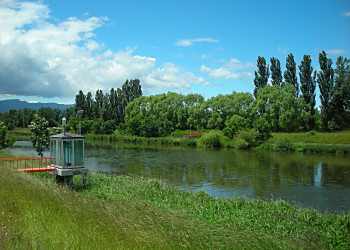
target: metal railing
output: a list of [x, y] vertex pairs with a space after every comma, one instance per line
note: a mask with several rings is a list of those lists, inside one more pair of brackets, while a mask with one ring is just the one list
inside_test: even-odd
[[6, 167], [16, 171], [33, 172], [42, 172], [55, 171], [56, 159], [55, 157], [22, 157], [20, 158], [4, 158], [0, 159], [0, 167]]

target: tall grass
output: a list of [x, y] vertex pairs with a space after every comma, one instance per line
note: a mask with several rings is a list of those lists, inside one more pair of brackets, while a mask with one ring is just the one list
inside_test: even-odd
[[286, 138], [292, 142], [293, 143], [306, 143], [327, 144], [350, 144], [350, 130], [343, 130], [345, 131], [334, 132], [324, 133], [318, 132], [296, 133], [284, 133], [280, 132], [276, 133], [272, 133], [272, 137], [268, 142], [272, 143], [276, 140], [282, 137], [282, 138]]
[[347, 248], [350, 243], [350, 214], [326, 215], [307, 209], [297, 209], [282, 201], [267, 202], [259, 200], [248, 201], [238, 198], [223, 200], [214, 200], [202, 190], [194, 194], [171, 188], [161, 181], [152, 179], [148, 180], [141, 177], [119, 176], [106, 176], [102, 174], [89, 174], [89, 183], [87, 188], [82, 187], [78, 175], [74, 179], [77, 191], [71, 191], [55, 184], [53, 178], [48, 175], [35, 175], [13, 172], [0, 167], [0, 246], [9, 249], [25, 249], [29, 248], [50, 249], [74, 249], [157, 248], [197, 248], [202, 249], [215, 248], [283, 248]]

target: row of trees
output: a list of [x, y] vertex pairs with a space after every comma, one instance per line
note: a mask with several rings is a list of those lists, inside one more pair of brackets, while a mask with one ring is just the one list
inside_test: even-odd
[[270, 131], [303, 131], [308, 130], [308, 122], [312, 116], [308, 111], [308, 107], [303, 99], [295, 99], [294, 87], [290, 84], [286, 84], [282, 87], [274, 86], [266, 86], [259, 91], [256, 100], [251, 93], [239, 93], [235, 92], [225, 95], [219, 95], [206, 100], [201, 95], [195, 94], [184, 95], [173, 93], [161, 94], [148, 97], [144, 96], [136, 99], [127, 106], [125, 118], [125, 128], [128, 133], [135, 135], [150, 137], [167, 136], [177, 129], [182, 130], [195, 129], [193, 130], [212, 129], [216, 129], [223, 130], [227, 136], [231, 138], [240, 130], [248, 130], [254, 128], [262, 134], [268, 135]]
[[43, 107], [38, 110], [35, 110], [26, 108], [18, 110], [11, 110], [5, 113], [0, 113], [0, 122], [1, 120], [10, 131], [15, 127], [27, 128], [30, 124], [36, 114], [41, 117], [43, 117], [49, 122], [49, 126], [52, 127], [60, 125], [62, 117], [66, 117], [68, 119], [75, 115], [75, 109], [74, 107], [63, 110], [57, 109], [58, 108], [53, 109], [49, 107]]
[[[281, 68], [279, 60], [273, 57], [270, 60], [271, 66], [267, 65], [264, 57], [258, 57], [257, 62], [258, 69], [255, 73], [254, 85], [255, 83], [254, 95], [256, 99], [259, 91], [259, 90], [267, 86], [271, 70], [271, 85], [282, 87], [288, 83], [295, 87], [295, 98], [298, 99], [301, 91], [301, 97], [308, 106], [312, 118], [316, 112], [315, 107], [316, 103], [315, 99], [316, 81], [320, 91], [320, 101], [321, 99], [320, 113], [322, 121], [322, 129], [326, 131], [330, 129], [342, 129], [349, 124], [350, 96], [350, 86], [349, 79], [350, 69], [349, 60], [340, 56], [337, 60], [335, 69], [332, 68], [332, 61], [323, 50], [319, 55], [318, 59], [320, 68], [319, 72], [314, 71], [311, 65], [312, 61], [310, 55], [304, 55], [303, 59], [298, 67], [299, 69], [300, 89], [297, 74], [297, 69], [294, 57], [291, 53], [287, 56], [286, 63], [286, 70], [284, 73], [284, 82], [283, 80]], [[316, 128], [315, 120], [310, 118], [308, 128], [312, 129]]]
[[[116, 128], [130, 134], [150, 137], [165, 136], [178, 129], [183, 130], [219, 129], [224, 131], [226, 135], [232, 138], [237, 131], [253, 129], [259, 131], [262, 136], [266, 135], [271, 131], [284, 131], [291, 132], [317, 130], [342, 129], [350, 124], [350, 66], [348, 58], [338, 57], [336, 64], [336, 69], [332, 69], [332, 60], [328, 58], [324, 51], [319, 54], [320, 71], [316, 73], [311, 65], [311, 59], [310, 55], [305, 55], [299, 66], [299, 84], [297, 74], [297, 68], [292, 54], [287, 55], [286, 68], [283, 77], [279, 60], [271, 57], [271, 66], [267, 65], [264, 57], [258, 57], [257, 64], [258, 69], [255, 73], [255, 88], [253, 94], [234, 92], [228, 95], [219, 95], [206, 100], [199, 94], [182, 95], [174, 93], [170, 93], [151, 96], [143, 96], [139, 79], [128, 80], [118, 89], [111, 89], [109, 93], [104, 94], [101, 90], [97, 90], [93, 98], [90, 91], [85, 95], [81, 90], [76, 96], [74, 108], [63, 111], [42, 108], [38, 112], [26, 109], [17, 111], [13, 110], [0, 116], [7, 126], [28, 127], [35, 113], [49, 121], [49, 126], [57, 126], [64, 115], [69, 121], [67, 127], [78, 131], [79, 118], [75, 114], [81, 114], [82, 121], [81, 126], [82, 133], [92, 132], [109, 134], [113, 132]], [[315, 99], [316, 81], [320, 91], [321, 106], [317, 110]]]
[[101, 119], [104, 121], [114, 120], [116, 125], [124, 122], [125, 109], [130, 102], [136, 98], [142, 96], [142, 91], [139, 79], [135, 79], [131, 80], [127, 80], [122, 86], [122, 88], [117, 88], [116, 91], [113, 87], [109, 93], [104, 94], [102, 90], [97, 90], [94, 99], [90, 91], [86, 95], [80, 90], [75, 99], [75, 111], [83, 110], [82, 117], [83, 119], [85, 117], [92, 120]]

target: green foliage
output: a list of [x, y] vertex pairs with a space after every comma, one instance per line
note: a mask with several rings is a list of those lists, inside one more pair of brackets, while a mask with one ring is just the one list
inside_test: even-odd
[[54, 135], [62, 133], [63, 131], [62, 127], [53, 127], [51, 130], [51, 135]]
[[116, 128], [116, 124], [115, 120], [109, 120], [104, 122], [103, 122], [101, 130], [102, 135], [103, 134], [112, 134]]
[[341, 56], [336, 60], [336, 69], [334, 70], [335, 74], [335, 82], [333, 90], [333, 96], [331, 104], [331, 108], [333, 116], [332, 125], [333, 129], [341, 130], [349, 126], [350, 122], [350, 60]]
[[271, 81], [272, 85], [282, 86], [282, 75], [280, 63], [279, 59], [273, 57], [270, 59], [271, 65], [270, 69], [271, 71]]
[[180, 130], [179, 129], [175, 130], [174, 132], [172, 132], [171, 136], [176, 138], [180, 138], [185, 136], [186, 135], [186, 131]]
[[277, 151], [292, 151], [293, 147], [293, 146], [292, 142], [288, 139], [284, 137], [281, 137], [275, 140], [275, 148], [273, 148]]
[[258, 133], [257, 138], [260, 142], [261, 143], [267, 140], [271, 137], [271, 126], [268, 122], [266, 118], [264, 116], [260, 116], [254, 121], [253, 125], [253, 129]]
[[235, 148], [242, 149], [248, 149], [250, 147], [249, 143], [245, 140], [241, 138], [235, 138], [234, 143]]
[[299, 87], [297, 79], [296, 68], [296, 64], [294, 60], [294, 57], [292, 53], [289, 53], [286, 60], [286, 70], [284, 73], [285, 84], [286, 83], [288, 83], [295, 87], [295, 97], [298, 98]]
[[317, 132], [313, 130], [312, 130], [308, 132], [307, 131], [306, 135], [311, 136], [317, 135], [316, 134]]
[[203, 134], [202, 136], [199, 140], [199, 144], [201, 147], [210, 148], [219, 147], [221, 144], [220, 140], [221, 141], [223, 136], [221, 132], [219, 131], [210, 131], [208, 132]]
[[33, 120], [29, 126], [30, 130], [32, 134], [30, 139], [32, 142], [34, 148], [38, 154], [38, 155], [43, 156], [43, 151], [49, 147], [49, 127], [48, 129], [49, 122], [43, 117], [39, 117], [36, 113]]
[[328, 122], [332, 119], [332, 115], [331, 104], [333, 96], [334, 75], [334, 71], [332, 68], [332, 60], [328, 58], [326, 54], [323, 50], [319, 55], [319, 62], [321, 70], [321, 71], [317, 73], [317, 80], [320, 91], [320, 96], [322, 107], [321, 105], [321, 110], [322, 122], [323, 130], [327, 131], [329, 129], [328, 126]]
[[257, 65], [258, 71], [259, 72], [255, 71], [254, 85], [255, 83], [254, 96], [257, 97], [257, 94], [260, 89], [266, 86], [269, 78], [270, 73], [269, 72], [269, 67], [270, 66], [266, 65], [266, 61], [264, 57], [260, 57], [260, 55], [257, 60]]
[[311, 61], [312, 63], [311, 57], [308, 55], [304, 55], [303, 59], [299, 67], [300, 73], [299, 73], [301, 85], [302, 98], [305, 102], [307, 106], [306, 107], [302, 109], [304, 110], [310, 114], [310, 118], [307, 121], [305, 128], [307, 130], [313, 129], [316, 127], [315, 124], [315, 120], [313, 116], [315, 113], [315, 108], [316, 102], [315, 98], [316, 94], [315, 95], [316, 81], [316, 71], [313, 71], [313, 67], [311, 65]]
[[239, 115], [233, 115], [230, 119], [226, 120], [225, 125], [225, 127], [223, 131], [225, 135], [226, 136], [232, 139], [236, 133], [240, 130], [244, 130], [249, 128], [250, 127], [250, 123], [248, 119], [243, 117]]
[[3, 122], [0, 122], [0, 150], [6, 148], [11, 147], [15, 141], [15, 139], [13, 138], [8, 138], [7, 135], [7, 130]]
[[234, 139], [236, 149], [237, 148], [243, 149], [250, 148], [260, 145], [259, 137], [260, 138], [259, 132], [255, 129], [251, 129], [249, 130], [242, 130], [238, 131]]

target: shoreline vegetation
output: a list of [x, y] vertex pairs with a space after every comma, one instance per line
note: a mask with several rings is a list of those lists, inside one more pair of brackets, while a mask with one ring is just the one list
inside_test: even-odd
[[[350, 130], [343, 130], [345, 131], [333, 132], [319, 132], [311, 131], [304, 133], [287, 133], [277, 132], [271, 133], [271, 138], [264, 143], [251, 149], [255, 150], [278, 151], [296, 152], [319, 153], [328, 153], [350, 155]], [[242, 149], [242, 146], [240, 145], [236, 141], [225, 136], [219, 131], [212, 130], [195, 132], [176, 130], [171, 136], [165, 137], [156, 137], [150, 138], [138, 136], [126, 135], [120, 134], [117, 130], [113, 133], [108, 135], [104, 134], [84, 134], [86, 141], [102, 141], [119, 142], [132, 143], [146, 145], [182, 146], [213, 148], [237, 148]], [[29, 140], [30, 132], [28, 129], [16, 128], [13, 130], [8, 132], [9, 136], [13, 136], [18, 140]], [[215, 139], [209, 142], [209, 145], [203, 145], [200, 136], [188, 136], [185, 134], [194, 133], [204, 134], [213, 133], [213, 131], [217, 135]]]
[[[37, 174], [19, 173], [0, 167], [0, 179], [1, 183], [0, 196], [0, 247], [6, 249], [44, 248], [51, 249], [73, 249], [80, 248], [101, 249], [130, 248], [192, 248], [206, 249], [211, 248], [221, 249], [226, 248], [264, 248], [289, 249], [312, 248], [322, 249], [326, 248], [347, 249], [350, 244], [350, 213], [334, 214], [321, 213], [315, 210], [304, 208], [296, 208], [281, 200], [274, 201], [248, 200], [237, 197], [230, 199], [214, 199], [203, 191], [192, 193], [170, 187], [164, 181], [124, 175], [114, 175], [108, 176], [98, 173], [90, 173], [88, 186], [84, 189], [78, 176], [74, 177], [75, 190], [70, 190], [55, 183], [53, 176], [43, 173]], [[0, 154], [1, 158], [17, 156], [2, 150]]]

